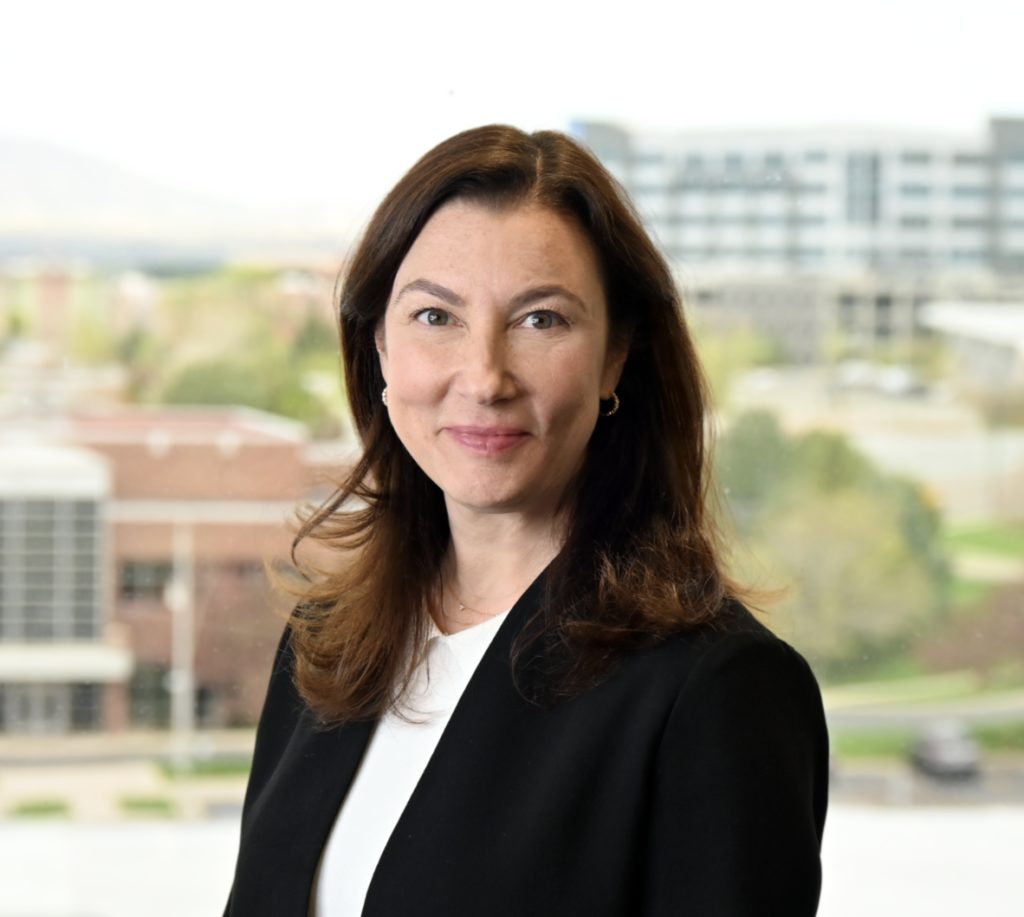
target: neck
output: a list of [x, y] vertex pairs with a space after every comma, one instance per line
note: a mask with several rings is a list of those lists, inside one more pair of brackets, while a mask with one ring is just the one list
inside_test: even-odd
[[474, 516], [457, 512], [449, 512], [451, 543], [444, 573], [443, 621], [437, 622], [444, 631], [453, 632], [482, 622], [509, 609], [531, 583], [559, 552], [563, 539], [563, 528], [558, 519], [531, 520], [516, 516], [497, 514]]

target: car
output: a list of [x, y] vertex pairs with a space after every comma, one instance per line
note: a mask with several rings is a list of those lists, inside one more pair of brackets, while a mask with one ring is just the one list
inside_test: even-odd
[[916, 771], [936, 779], [963, 780], [977, 779], [981, 770], [981, 756], [979, 748], [962, 723], [955, 721], [941, 721], [928, 726], [913, 744], [910, 750], [910, 763]]

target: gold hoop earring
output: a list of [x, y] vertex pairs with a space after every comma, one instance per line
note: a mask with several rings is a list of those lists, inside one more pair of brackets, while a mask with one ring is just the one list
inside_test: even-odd
[[609, 409], [599, 411], [600, 415], [604, 417], [608, 417], [614, 415], [619, 410], [620, 404], [620, 400], [616, 393], [613, 391], [609, 397], [612, 403]]
[[388, 405], [388, 388], [386, 385], [381, 392], [381, 400], [385, 407], [389, 406]]

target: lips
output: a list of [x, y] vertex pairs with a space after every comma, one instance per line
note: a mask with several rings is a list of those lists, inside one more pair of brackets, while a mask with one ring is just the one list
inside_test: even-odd
[[523, 443], [529, 438], [529, 434], [520, 428], [504, 427], [454, 426], [444, 428], [446, 433], [460, 445], [469, 451], [480, 455], [491, 456], [503, 453]]

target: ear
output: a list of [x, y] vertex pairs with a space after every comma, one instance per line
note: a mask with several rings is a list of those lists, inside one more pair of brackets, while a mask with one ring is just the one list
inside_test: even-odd
[[386, 385], [387, 381], [387, 353], [383, 319], [377, 324], [374, 335], [375, 346], [379, 357], [381, 372]]
[[608, 352], [606, 356], [604, 369], [602, 375], [600, 395], [603, 400], [609, 398], [618, 386], [629, 351], [629, 342], [610, 342]]

